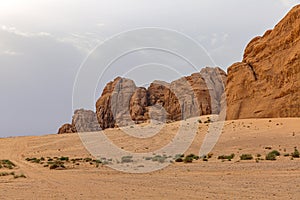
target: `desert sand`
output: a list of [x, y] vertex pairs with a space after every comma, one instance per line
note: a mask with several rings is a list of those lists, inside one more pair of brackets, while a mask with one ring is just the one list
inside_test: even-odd
[[[300, 158], [291, 159], [291, 156], [284, 156], [284, 154], [293, 152], [295, 147], [300, 148], [300, 118], [283, 118], [281, 119], [253, 119], [230, 121], [225, 122], [220, 139], [212, 150], [213, 156], [208, 161], [196, 160], [192, 163], [174, 162], [164, 169], [148, 173], [133, 174], [114, 170], [105, 165], [96, 166], [83, 163], [79, 165], [68, 164], [67, 168], [63, 170], [51, 170], [41, 164], [26, 161], [25, 158], [42, 157], [57, 157], [66, 156], [70, 158], [79, 158], [92, 157], [85, 148], [77, 134], [48, 135], [5, 138], [0, 138], [0, 160], [9, 159], [17, 166], [13, 169], [1, 168], [0, 172], [15, 172], [15, 174], [24, 174], [27, 178], [15, 178], [11, 176], [0, 176], [0, 193], [1, 199], [296, 199], [300, 199]], [[134, 139], [117, 129], [108, 129], [105, 133], [115, 144], [126, 150], [136, 152], [150, 152], [165, 145], [175, 135], [179, 121], [165, 125], [161, 132], [150, 139]], [[192, 144], [186, 153], [198, 153], [209, 124], [199, 123], [196, 136]], [[273, 150], [278, 150], [281, 154], [275, 161], [263, 160], [255, 161], [256, 154], [262, 154], [261, 158], [265, 158], [266, 154]], [[217, 159], [218, 156], [233, 154], [237, 155], [230, 161]], [[250, 154], [254, 155], [254, 160], [239, 160], [241, 154]], [[192, 118], [190, 123], [198, 123], [197, 118]]]

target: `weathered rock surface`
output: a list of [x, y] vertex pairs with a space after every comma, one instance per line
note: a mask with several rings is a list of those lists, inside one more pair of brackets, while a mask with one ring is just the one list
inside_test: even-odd
[[72, 124], [76, 129], [77, 132], [90, 132], [97, 131], [101, 130], [97, 118], [96, 113], [90, 110], [89, 110], [80, 109], [75, 111], [73, 116], [72, 119]]
[[275, 27], [273, 30], [269, 30], [261, 37], [254, 38], [248, 45], [245, 50], [242, 62], [236, 63], [228, 68], [228, 77], [226, 90], [227, 110], [227, 119], [258, 118], [263, 118], [268, 117], [272, 118], [281, 117], [300, 117], [300, 4], [291, 10]]
[[[96, 111], [99, 124], [102, 129], [111, 128], [118, 126], [124, 126], [129, 125], [134, 123], [131, 118], [130, 111], [130, 104], [131, 98], [137, 89], [136, 85], [132, 80], [124, 78], [117, 77], [114, 81], [109, 82], [104, 89], [101, 97], [97, 100], [96, 105]], [[137, 110], [139, 105], [135, 105], [134, 112], [138, 112]], [[141, 102], [143, 101], [139, 101], [137, 103]]]
[[72, 124], [68, 124], [68, 123], [63, 125], [59, 128], [58, 133], [58, 134], [73, 133], [77, 132], [75, 128]]
[[150, 118], [149, 117], [147, 114], [147, 108], [146, 108], [148, 105], [148, 93], [146, 89], [141, 87], [142, 88], [137, 88], [133, 94], [130, 100], [130, 115], [132, 120], [137, 122], [141, 121], [145, 121]]
[[72, 118], [72, 124], [65, 124], [59, 129], [58, 134], [68, 133], [85, 132], [90, 132], [97, 131], [101, 130], [97, 118], [96, 113], [90, 110], [78, 109], [80, 110], [75, 110], [74, 114]]
[[102, 129], [130, 125], [135, 123], [144, 122], [150, 119], [153, 119], [161, 121], [173, 121], [185, 119], [196, 116], [205, 115], [213, 113], [218, 113], [220, 109], [220, 100], [224, 90], [224, 81], [226, 81], [226, 73], [218, 68], [205, 68], [200, 73], [196, 73], [186, 77], [181, 78], [170, 83], [171, 84], [161, 81], [155, 81], [151, 83], [148, 89], [136, 86], [133, 81], [128, 79], [119, 77], [107, 84], [96, 104], [96, 110], [98, 121]]

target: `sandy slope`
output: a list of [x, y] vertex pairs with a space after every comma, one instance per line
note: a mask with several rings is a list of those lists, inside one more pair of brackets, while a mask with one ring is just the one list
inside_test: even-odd
[[[0, 193], [1, 199], [300, 199], [300, 159], [292, 160], [288, 157], [281, 156], [275, 161], [268, 161], [264, 160], [257, 163], [253, 160], [249, 161], [239, 161], [238, 155], [245, 153], [250, 153], [254, 155], [258, 153], [264, 156], [269, 152], [265, 147], [271, 147], [284, 154], [284, 150], [290, 154], [296, 145], [300, 150], [300, 118], [292, 119], [270, 119], [227, 121], [223, 129], [221, 137], [212, 151], [214, 155], [208, 162], [199, 160], [189, 164], [181, 163], [172, 164], [162, 170], [144, 174], [133, 174], [116, 171], [104, 166], [97, 168], [90, 165], [82, 165], [64, 170], [51, 170], [41, 165], [25, 161], [26, 157], [57, 156], [82, 157], [90, 157], [89, 153], [82, 144], [78, 134], [62, 135], [52, 135], [10, 138], [0, 139], [0, 159], [8, 159], [14, 162], [18, 167], [12, 170], [0, 169], [0, 172], [11, 171], [25, 174], [27, 178], [0, 177]], [[138, 152], [152, 151], [166, 144], [176, 134], [179, 124], [177, 123], [167, 124], [160, 133], [150, 139], [135, 139], [123, 134], [121, 130], [109, 130], [104, 133], [123, 149]], [[207, 129], [207, 124], [199, 124], [196, 138], [187, 153], [198, 153]], [[218, 160], [217, 155], [236, 153], [236, 156], [231, 162]], [[190, 123], [197, 123], [197, 119], [191, 119]]]

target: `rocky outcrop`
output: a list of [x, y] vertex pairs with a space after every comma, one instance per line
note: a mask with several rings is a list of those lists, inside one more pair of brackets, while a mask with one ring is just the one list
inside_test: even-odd
[[58, 134], [73, 133], [77, 132], [75, 127], [71, 124], [67, 124], [69, 123], [63, 125], [59, 128], [58, 133]]
[[90, 110], [89, 110], [80, 109], [75, 111], [73, 116], [72, 119], [72, 124], [76, 129], [77, 132], [92, 132], [101, 130], [97, 118], [96, 113]]
[[170, 83], [171, 84], [161, 81], [155, 81], [151, 83], [148, 89], [136, 86], [133, 81], [128, 79], [119, 77], [108, 83], [104, 89], [102, 94], [96, 104], [96, 112], [99, 124], [102, 129], [111, 128], [121, 126], [125, 126], [146, 121], [152, 119], [162, 121], [175, 121], [185, 119], [196, 116], [218, 113], [220, 109], [220, 100], [224, 90], [224, 81], [226, 81], [226, 73], [218, 68], [205, 68], [200, 73], [196, 73], [186, 77], [181, 78]]
[[228, 68], [228, 77], [226, 90], [227, 110], [227, 119], [255, 118], [274, 117], [300, 117], [300, 27], [300, 4], [291, 10], [284, 19], [279, 22], [273, 30], [269, 30], [261, 37], [254, 38], [247, 46], [244, 52], [244, 56], [242, 62], [236, 63]]
[[80, 110], [75, 110], [74, 114], [72, 118], [72, 124], [65, 124], [60, 128], [59, 129], [58, 134], [68, 133], [85, 132], [90, 132], [97, 131], [101, 130], [101, 129], [98, 122], [96, 114], [92, 111], [90, 110], [78, 109]]
[[[101, 97], [97, 100], [96, 105], [96, 111], [99, 124], [102, 129], [111, 128], [118, 126], [124, 126], [128, 125], [133, 124], [130, 113], [130, 108], [129, 110], [131, 98], [136, 91], [138, 89], [133, 81], [129, 79], [117, 77], [114, 81], [109, 82], [104, 89]], [[134, 100], [132, 100], [132, 105], [135, 105], [134, 112], [137, 112], [139, 105], [134, 104]], [[137, 103], [141, 102], [143, 101], [139, 101]]]
[[152, 120], [163, 122], [183, 120], [188, 118], [202, 115], [215, 114], [219, 114], [221, 96], [224, 92], [224, 84], [226, 81], [226, 73], [222, 70], [218, 68], [203, 68], [200, 73], [195, 73], [190, 76], [184, 77], [169, 83], [161, 81], [154, 81], [147, 89], [142, 87], [137, 87], [132, 80], [125, 78], [117, 77], [106, 85], [101, 96], [96, 103], [96, 114], [93, 111], [81, 109], [75, 111], [72, 120], [72, 124], [66, 124], [61, 127], [58, 132], [59, 134], [63, 133], [86, 132], [97, 131], [105, 129], [131, 125]]

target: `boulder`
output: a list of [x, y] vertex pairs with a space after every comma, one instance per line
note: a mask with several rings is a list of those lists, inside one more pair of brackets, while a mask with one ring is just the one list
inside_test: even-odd
[[75, 127], [71, 124], [65, 123], [67, 124], [63, 124], [60, 128], [59, 127], [58, 134], [73, 133], [77, 132]]

